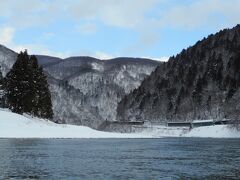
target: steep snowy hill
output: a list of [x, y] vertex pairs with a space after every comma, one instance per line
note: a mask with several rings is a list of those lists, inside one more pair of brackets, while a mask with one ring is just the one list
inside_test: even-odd
[[[117, 105], [121, 98], [132, 90], [140, 85], [141, 81], [155, 69], [160, 63], [149, 59], [133, 58], [118, 58], [110, 60], [101, 60], [90, 57], [72, 57], [64, 59], [48, 56], [38, 55], [39, 64], [43, 66], [45, 72], [48, 76], [48, 80], [50, 85], [50, 89], [52, 96], [54, 115], [54, 121], [61, 123], [65, 123], [90, 126], [91, 127], [96, 128], [106, 119], [111, 121], [116, 119], [116, 111]], [[0, 48], [0, 64], [3, 74], [5, 75], [14, 63], [17, 55], [16, 53], [2, 46]]]
[[159, 122], [166, 121], [188, 121], [204, 119], [221, 119], [225, 118], [240, 121], [240, 60], [240, 24], [232, 29], [226, 29], [197, 42], [194, 46], [190, 47], [174, 57], [171, 57], [168, 62], [161, 65], [148, 77], [144, 80], [140, 87], [136, 89], [131, 93], [123, 98], [118, 107], [118, 118], [123, 121], [146, 120]]

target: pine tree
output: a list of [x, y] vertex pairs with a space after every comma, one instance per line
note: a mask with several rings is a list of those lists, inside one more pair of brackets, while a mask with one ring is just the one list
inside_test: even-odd
[[11, 70], [8, 72], [4, 81], [4, 86], [6, 93], [6, 102], [8, 107], [14, 112], [21, 114], [26, 111], [27, 108], [24, 108], [24, 104], [25, 102], [29, 97], [29, 78], [27, 73], [28, 69], [27, 62], [28, 64], [29, 58], [26, 51], [24, 53], [22, 52], [18, 55], [17, 59]]
[[40, 67], [38, 66], [38, 62], [36, 56], [31, 56], [30, 59], [30, 63], [32, 78], [30, 79], [32, 84], [31, 89], [33, 93], [32, 103], [31, 101], [30, 103], [32, 106], [32, 114], [39, 117], [44, 118], [52, 119], [53, 117], [52, 104], [51, 99], [51, 95], [49, 90], [49, 86], [47, 80], [47, 78], [43, 71], [42, 67]]
[[37, 81], [36, 85], [39, 92], [38, 93], [37, 99], [38, 115], [43, 118], [47, 118], [52, 119], [53, 117], [52, 105], [51, 98], [51, 94], [49, 89], [49, 85], [48, 84], [46, 75], [43, 72], [43, 71], [42, 67], [39, 67], [37, 72], [39, 80], [40, 81]]
[[37, 58], [34, 56], [29, 57], [26, 50], [23, 54], [22, 51], [18, 56], [17, 60], [7, 75], [4, 81], [4, 85], [6, 93], [7, 105], [12, 111], [20, 114], [24, 113], [28, 113], [42, 118], [47, 118], [51, 119], [53, 116], [51, 97], [48, 84], [47, 79], [43, 72], [42, 68], [38, 66]]

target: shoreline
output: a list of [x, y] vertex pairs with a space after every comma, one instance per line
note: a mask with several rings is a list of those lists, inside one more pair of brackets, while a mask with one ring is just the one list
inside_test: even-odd
[[48, 120], [35, 118], [28, 116], [21, 115], [7, 111], [8, 110], [0, 109], [0, 139], [148, 139], [171, 138], [171, 137], [178, 138], [240, 138], [240, 131], [231, 128], [227, 125], [217, 125], [201, 127], [194, 128], [190, 130], [186, 130], [186, 128], [157, 126], [153, 126], [140, 131], [139, 132], [129, 133], [107, 132], [95, 130], [85, 126], [80, 126], [64, 124], [57, 124], [53, 122]]

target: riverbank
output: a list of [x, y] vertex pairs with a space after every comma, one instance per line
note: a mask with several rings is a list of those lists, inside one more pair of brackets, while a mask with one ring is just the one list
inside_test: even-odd
[[13, 113], [8, 111], [4, 109], [0, 109], [0, 138], [150, 138], [173, 137], [200, 137], [223, 138], [240, 138], [240, 132], [230, 128], [228, 125], [219, 125], [204, 127], [193, 128], [191, 131], [187, 128], [168, 127], [162, 126], [156, 126], [148, 127], [142, 130], [135, 133], [122, 133], [106, 132], [94, 130], [88, 127], [62, 124], [57, 124], [47, 120], [35, 118], [29, 116], [25, 116]]
[[91, 129], [91, 128], [83, 126], [79, 126], [62, 124], [57, 124], [53, 122], [44, 119], [34, 118], [29, 116], [25, 116], [10, 112], [4, 109], [0, 111], [0, 138], [147, 138], [152, 137], [146, 134], [134, 133], [117, 133], [103, 132]]

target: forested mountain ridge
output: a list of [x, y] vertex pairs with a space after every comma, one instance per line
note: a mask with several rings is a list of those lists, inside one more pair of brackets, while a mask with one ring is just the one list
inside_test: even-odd
[[117, 105], [124, 95], [125, 95], [135, 88], [139, 86], [143, 79], [153, 71], [160, 63], [152, 60], [136, 58], [126, 58], [107, 60], [101, 60], [89, 57], [72, 57], [54, 64], [44, 66], [44, 70], [49, 75], [50, 89], [52, 93], [53, 105], [56, 120], [61, 123], [68, 123], [72, 124], [85, 125], [96, 128], [106, 120], [111, 121], [116, 119], [116, 113]]
[[240, 42], [240, 27], [239, 25], [231, 29], [222, 30], [214, 35], [210, 35], [197, 43], [193, 46], [170, 58], [169, 61], [157, 67], [155, 71], [148, 77], [144, 80], [140, 86], [122, 99], [118, 106], [117, 113], [118, 120], [126, 121], [141, 120], [148, 120], [153, 122], [174, 121], [188, 121], [206, 119], [220, 119], [224, 118], [231, 119], [238, 119], [240, 115]]
[[[64, 59], [49, 56], [37, 55], [38, 62], [43, 67], [44, 71], [48, 78], [49, 86], [51, 93], [54, 115], [53, 120], [57, 122], [62, 123], [85, 125], [96, 128], [106, 119], [111, 121], [116, 119], [116, 111], [117, 105], [124, 95], [128, 93], [135, 88], [139, 86], [143, 79], [153, 71], [160, 63], [152, 60], [139, 58], [118, 58], [110, 60], [101, 60], [90, 57], [72, 57]], [[4, 77], [5, 76], [16, 60], [18, 54], [11, 50], [5, 47], [0, 45], [0, 61], [1, 71]]]

